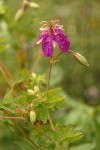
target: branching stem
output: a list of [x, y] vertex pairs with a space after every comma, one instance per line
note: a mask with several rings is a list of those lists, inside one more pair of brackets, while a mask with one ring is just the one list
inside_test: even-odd
[[15, 119], [19, 119], [17, 120], [21, 119], [19, 120], [26, 120], [24, 118], [20, 117], [11, 117], [9, 116], [9, 112], [4, 109], [0, 109], [5, 112], [8, 116], [6, 117], [1, 116], [0, 119], [10, 119], [19, 131], [28, 139], [35, 148], [36, 150], [37, 148], [37, 146], [25, 132], [14, 120]]
[[31, 123], [24, 118], [22, 117], [18, 117], [4, 116], [0, 116], [0, 120], [5, 119], [9, 119], [14, 121], [15, 119], [20, 120], [22, 120], [28, 123], [32, 126], [38, 131], [44, 135], [49, 139], [54, 142], [56, 142], [49, 136], [36, 126], [31, 124]]

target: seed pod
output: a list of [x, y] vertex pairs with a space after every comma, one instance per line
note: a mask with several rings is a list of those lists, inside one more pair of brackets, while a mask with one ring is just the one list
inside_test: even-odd
[[28, 92], [28, 94], [32, 96], [36, 95], [35, 94], [35, 91], [34, 91], [30, 89], [26, 91]]
[[34, 110], [31, 110], [30, 113], [30, 121], [34, 124], [36, 121], [36, 114]]
[[39, 87], [38, 86], [34, 86], [34, 90], [36, 93], [39, 92]]
[[82, 55], [78, 53], [74, 53], [73, 55], [76, 61], [82, 65], [87, 66], [88, 68], [89, 65], [87, 61]]

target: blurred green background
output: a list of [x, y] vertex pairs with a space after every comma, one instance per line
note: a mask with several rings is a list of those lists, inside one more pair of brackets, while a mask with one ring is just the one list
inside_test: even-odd
[[[6, 66], [11, 72], [14, 76], [20, 70], [24, 68], [32, 69], [37, 60], [40, 59], [38, 65], [35, 70], [37, 74], [47, 73], [48, 71], [49, 59], [44, 57], [41, 49], [41, 45], [39, 45], [34, 50], [33, 46], [37, 39], [39, 32], [39, 26], [40, 28], [39, 22], [45, 20], [49, 21], [51, 19], [60, 19], [60, 24], [64, 25], [65, 32], [71, 42], [70, 49], [74, 51], [82, 54], [88, 61], [91, 67], [84, 67], [80, 65], [73, 59], [69, 53], [62, 55], [59, 59], [60, 61], [55, 64], [52, 71], [51, 80], [51, 87], [57, 86], [61, 86], [66, 94], [76, 102], [76, 107], [81, 102], [90, 105], [85, 107], [96, 106], [100, 105], [100, 35], [100, 0], [76, 0], [78, 1], [70, 0], [40, 0], [42, 1], [36, 0], [35, 2], [41, 7], [37, 8], [30, 8], [25, 11], [22, 17], [19, 21], [15, 21], [15, 16], [17, 12], [20, 8], [22, 4], [22, 0], [0, 0], [0, 57]], [[0, 96], [1, 100], [5, 93], [8, 86], [4, 78], [0, 72]], [[9, 136], [9, 130], [6, 135], [6, 130], [3, 134], [0, 130], [1, 138], [0, 142], [1, 150], [7, 149], [1, 145], [3, 139], [2, 139], [3, 135], [5, 137]], [[59, 52], [58, 48], [55, 49], [55, 55]], [[11, 132], [9, 138], [12, 142]], [[12, 145], [10, 150], [15, 149]], [[0, 125], [3, 130], [5, 128]], [[84, 121], [88, 121], [88, 118]], [[37, 52], [40, 50], [42, 52]], [[84, 112], [79, 113], [85, 113]]]

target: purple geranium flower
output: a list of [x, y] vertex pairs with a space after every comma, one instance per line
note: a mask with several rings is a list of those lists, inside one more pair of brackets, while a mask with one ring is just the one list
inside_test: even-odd
[[68, 51], [70, 44], [70, 42], [67, 37], [63, 32], [63, 30], [62, 26], [56, 24], [54, 24], [58, 22], [58, 20], [53, 21], [52, 19], [50, 22], [51, 23], [49, 23], [45, 21], [44, 21], [40, 23], [44, 25], [40, 28], [40, 32], [41, 31], [36, 44], [35, 46], [41, 42], [42, 42], [42, 48], [43, 52], [46, 57], [52, 57], [55, 45], [55, 43], [57, 43], [59, 47], [59, 48], [63, 53]]

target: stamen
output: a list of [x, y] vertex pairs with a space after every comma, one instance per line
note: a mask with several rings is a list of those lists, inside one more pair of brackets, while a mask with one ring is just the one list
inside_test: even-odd
[[47, 27], [47, 24], [43, 24], [45, 25], [41, 26], [41, 28], [46, 27]]
[[46, 21], [42, 21], [38, 23], [41, 24], [45, 24], [43, 23], [48, 24], [48, 22]]
[[54, 23], [56, 23], [60, 21], [61, 20], [54, 20]]
[[53, 42], [53, 46], [55, 49], [56, 45], [56, 42], [54, 40]]
[[49, 26], [52, 27], [50, 26], [54, 26], [54, 21], [52, 20], [50, 20]]
[[47, 31], [48, 29], [48, 27], [42, 28], [41, 26], [40, 31]]

